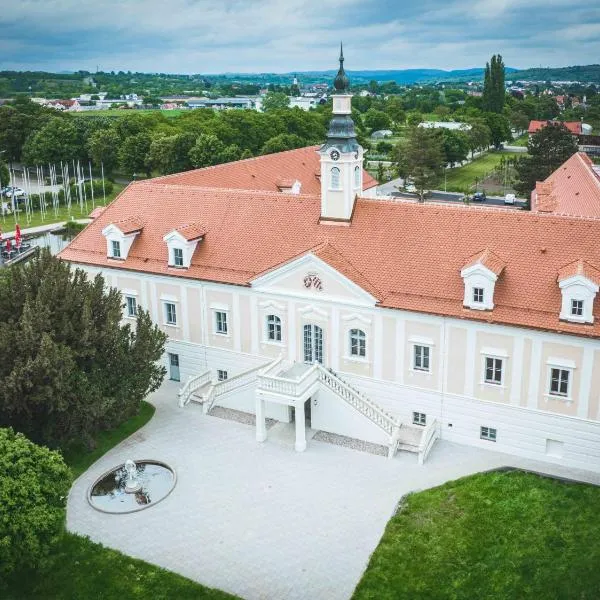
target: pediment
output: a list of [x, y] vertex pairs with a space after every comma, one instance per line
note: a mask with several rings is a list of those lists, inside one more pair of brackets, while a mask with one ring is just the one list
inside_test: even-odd
[[303, 300], [339, 302], [364, 307], [374, 307], [378, 299], [362, 288], [350, 278], [340, 272], [311, 252], [300, 257], [252, 280], [252, 288], [261, 292], [270, 293], [297, 298]]

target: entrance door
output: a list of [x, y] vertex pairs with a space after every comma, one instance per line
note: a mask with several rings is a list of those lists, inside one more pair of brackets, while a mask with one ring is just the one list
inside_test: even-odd
[[304, 325], [304, 362], [313, 364], [314, 362], [323, 363], [323, 332], [321, 327], [313, 324]]
[[178, 354], [169, 353], [169, 373], [170, 379], [176, 381], [180, 381], [179, 357]]

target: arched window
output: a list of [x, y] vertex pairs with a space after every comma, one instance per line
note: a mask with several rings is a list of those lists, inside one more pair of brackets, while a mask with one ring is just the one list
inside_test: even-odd
[[331, 188], [334, 189], [340, 189], [340, 172], [339, 168], [335, 167], [334, 166], [331, 170]]
[[361, 186], [361, 171], [359, 166], [356, 166], [354, 170], [354, 187], [356, 188], [360, 188]]
[[350, 329], [350, 355], [358, 357], [366, 357], [366, 336], [365, 332], [359, 329]]
[[272, 341], [281, 342], [282, 338], [281, 327], [281, 320], [278, 316], [274, 315], [267, 315], [267, 340]]

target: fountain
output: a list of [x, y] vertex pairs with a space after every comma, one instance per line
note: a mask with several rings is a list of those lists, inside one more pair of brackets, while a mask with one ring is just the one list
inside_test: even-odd
[[176, 484], [176, 473], [167, 465], [157, 461], [149, 460], [135, 461], [128, 459], [125, 463], [108, 471], [98, 478], [90, 488], [88, 494], [88, 501], [96, 509], [102, 512], [113, 513], [128, 513], [144, 509], [159, 502], [168, 496]]

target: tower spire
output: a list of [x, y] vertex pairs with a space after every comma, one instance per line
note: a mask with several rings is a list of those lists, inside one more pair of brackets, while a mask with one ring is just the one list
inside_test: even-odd
[[344, 94], [348, 92], [349, 84], [349, 80], [344, 70], [343, 63], [344, 63], [343, 48], [343, 44], [341, 41], [340, 46], [340, 53], [339, 62], [340, 64], [338, 72], [334, 80], [334, 86], [336, 93], [340, 94]]

